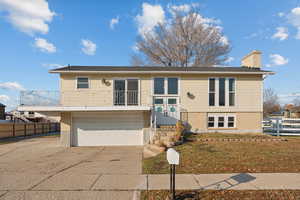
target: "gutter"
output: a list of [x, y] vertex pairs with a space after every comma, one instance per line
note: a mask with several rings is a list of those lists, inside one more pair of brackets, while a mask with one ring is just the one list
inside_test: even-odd
[[49, 71], [49, 73], [83, 73], [87, 74], [90, 73], [109, 74], [118, 74], [122, 73], [129, 74], [256, 74], [269, 75], [273, 75], [276, 73], [274, 72], [238, 72], [220, 71]]

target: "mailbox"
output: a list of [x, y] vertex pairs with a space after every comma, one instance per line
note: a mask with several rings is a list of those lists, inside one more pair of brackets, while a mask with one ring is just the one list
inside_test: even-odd
[[170, 198], [173, 200], [175, 200], [175, 183], [176, 165], [179, 165], [179, 153], [172, 148], [169, 148], [167, 151], [167, 160], [170, 165], [170, 193], [172, 197]]
[[169, 148], [167, 151], [167, 160], [170, 165], [179, 165], [179, 153], [172, 148]]

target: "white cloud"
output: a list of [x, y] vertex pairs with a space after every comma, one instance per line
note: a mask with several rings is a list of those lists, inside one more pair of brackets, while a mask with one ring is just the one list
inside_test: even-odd
[[117, 25], [119, 22], [119, 16], [115, 17], [117, 18], [112, 18], [110, 21], [110, 29], [112, 29], [113, 30], [116, 24]]
[[0, 83], [0, 89], [9, 90], [15, 90], [19, 91], [21, 90], [25, 90], [23, 86], [16, 82], [2, 82], [4, 83]]
[[300, 39], [300, 7], [295, 7], [297, 8], [293, 8], [289, 14], [287, 16], [288, 22], [298, 30], [298, 32], [295, 38], [298, 39]]
[[269, 56], [271, 60], [271, 63], [267, 65], [268, 67], [275, 66], [280, 66], [285, 65], [290, 61], [286, 58], [285, 58], [282, 56], [278, 54], [272, 54]]
[[48, 1], [44, 0], [0, 0], [0, 11], [2, 10], [6, 12], [8, 21], [19, 30], [28, 34], [32, 35], [36, 33], [40, 33], [44, 34], [48, 33], [49, 29], [48, 23], [50, 23], [55, 13], [49, 9]]
[[285, 13], [281, 12], [280, 13], [279, 11], [278, 16], [281, 17], [285, 16]]
[[138, 52], [139, 49], [136, 43], [131, 47], [134, 52]]
[[0, 95], [0, 102], [8, 102], [10, 99], [10, 97], [6, 95]]
[[298, 27], [297, 31], [298, 31], [296, 36], [295, 37], [296, 39], [300, 40], [300, 27]]
[[279, 99], [282, 104], [293, 103], [293, 102], [295, 99], [300, 97], [300, 93], [298, 92], [293, 92], [295, 93], [284, 94], [280, 94], [278, 95]]
[[58, 64], [52, 63], [46, 63], [42, 64], [42, 66], [47, 68], [50, 69], [59, 68], [67, 66], [65, 65]]
[[221, 39], [221, 43], [224, 45], [229, 45], [229, 41], [227, 37], [226, 36], [222, 36]]
[[184, 12], [186, 13], [190, 11], [192, 7], [190, 6], [192, 5], [187, 4], [183, 4], [181, 5], [177, 5], [169, 6], [170, 12], [173, 13], [175, 12], [173, 11], [178, 12]]
[[173, 15], [177, 12], [186, 13], [190, 12], [193, 8], [199, 7], [199, 3], [193, 3], [189, 4], [185, 4], [177, 5], [173, 5], [169, 4], [168, 7], [169, 12]]
[[35, 44], [34, 42], [35, 47], [39, 49], [43, 52], [51, 53], [55, 53], [56, 51], [56, 47], [54, 46], [55, 45], [49, 42], [45, 39], [41, 38], [35, 38]]
[[283, 27], [277, 27], [276, 30], [277, 28], [277, 32], [271, 37], [274, 39], [279, 39], [281, 41], [285, 40], [289, 37], [288, 30], [287, 28]]
[[226, 61], [224, 62], [226, 63], [230, 63], [234, 61], [235, 59], [232, 57], [228, 57]]
[[96, 44], [91, 41], [86, 39], [82, 39], [81, 42], [82, 47], [81, 49], [83, 52], [84, 53], [88, 55], [95, 55], [96, 50], [97, 46]]
[[151, 33], [154, 28], [160, 23], [164, 23], [165, 21], [165, 13], [163, 9], [160, 5], [152, 5], [147, 3], [143, 3], [142, 8], [142, 13], [141, 15], [137, 15], [135, 19], [136, 19], [138, 26], [138, 30], [139, 34], [143, 36], [147, 33]]

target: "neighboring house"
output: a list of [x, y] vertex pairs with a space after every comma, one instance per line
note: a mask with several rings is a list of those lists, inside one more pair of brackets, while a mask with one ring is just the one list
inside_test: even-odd
[[0, 120], [5, 120], [5, 108], [6, 106], [4, 104], [0, 103]]
[[54, 116], [49, 116], [47, 113], [43, 114], [37, 112], [29, 111], [23, 111], [13, 110], [7, 113], [6, 114], [6, 120], [12, 121], [15, 122], [56, 122], [60, 121], [60, 117]]
[[300, 118], [300, 106], [291, 106], [286, 108], [284, 113], [284, 117], [289, 118]]
[[[58, 73], [60, 77], [60, 94], [59, 103], [52, 103], [39, 92], [35, 93], [43, 102], [47, 102], [47, 106], [39, 105], [36, 100], [33, 106], [30, 102], [22, 101], [19, 110], [45, 112], [49, 113], [54, 112], [60, 113], [61, 119], [61, 142], [67, 146], [129, 145], [142, 145], [147, 143], [151, 134], [158, 126], [173, 125], [179, 120], [186, 122], [193, 132], [224, 132], [247, 133], [257, 133], [262, 131], [263, 109], [262, 95], [263, 91], [263, 80], [266, 75], [274, 74], [273, 72], [261, 70], [260, 66], [261, 52], [254, 51], [242, 59], [242, 67], [119, 67], [97, 66], [70, 66], [52, 70], [49, 73]], [[22, 94], [25, 100], [31, 98], [26, 98], [26, 94]], [[30, 95], [34, 94], [31, 90]]]

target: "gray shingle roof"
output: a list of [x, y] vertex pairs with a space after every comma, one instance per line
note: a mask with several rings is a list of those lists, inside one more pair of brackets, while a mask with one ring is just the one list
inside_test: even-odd
[[52, 72], [58, 72], [79, 71], [77, 72], [84, 71], [88, 71], [95, 72], [93, 71], [106, 72], [112, 71], [116, 72], [120, 71], [137, 72], [139, 71], [144, 72], [150, 72], [154, 71], [158, 72], [160, 71], [164, 72], [168, 71], [189, 72], [262, 72], [271, 73], [271, 71], [266, 71], [259, 68], [239, 67], [169, 67], [147, 66], [137, 66], [139, 67], [133, 66], [68, 66], [66, 67], [59, 68], [52, 70], [49, 71]]

